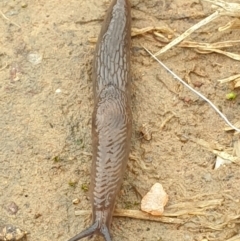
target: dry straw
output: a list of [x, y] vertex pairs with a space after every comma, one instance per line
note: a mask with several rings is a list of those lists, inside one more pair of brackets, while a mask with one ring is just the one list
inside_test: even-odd
[[164, 53], [165, 52], [181, 42], [191, 34], [201, 27], [209, 23], [220, 16], [225, 15], [223, 16], [227, 16], [240, 17], [240, 4], [236, 3], [228, 3], [224, 1], [218, 0], [220, 1], [212, 0], [203, 0], [212, 3], [215, 5], [219, 7], [214, 13], [207, 17], [191, 27], [178, 37], [172, 41], [155, 54], [153, 55], [157, 56]]
[[239, 129], [233, 125], [221, 111], [207, 98], [199, 92], [195, 90], [195, 89], [190, 86], [178, 76], [172, 71], [164, 64], [155, 56], [147, 49], [144, 46], [144, 48], [154, 59], [170, 73], [174, 78], [178, 80], [189, 89], [204, 100], [217, 112], [230, 127], [236, 131], [240, 133], [240, 129]]

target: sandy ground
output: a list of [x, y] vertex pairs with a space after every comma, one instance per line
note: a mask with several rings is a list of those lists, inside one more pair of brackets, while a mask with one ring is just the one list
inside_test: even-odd
[[[27, 241], [65, 241], [83, 229], [90, 221], [85, 222], [85, 217], [75, 215], [76, 210], [90, 209], [87, 190], [90, 182], [91, 150], [91, 116], [93, 104], [92, 99], [91, 65], [95, 44], [90, 41], [98, 35], [109, 1], [89, 0], [47, 0], [0, 0], [0, 136], [0, 225], [13, 224], [28, 232]], [[219, 241], [227, 240], [240, 232], [240, 184], [240, 174], [239, 165], [233, 163], [214, 170], [216, 155], [209, 149], [231, 150], [238, 141], [238, 136], [231, 132], [224, 131], [225, 123], [207, 104], [176, 81], [164, 70], [141, 48], [142, 44], [155, 53], [165, 44], [150, 33], [132, 38], [132, 106], [134, 125], [131, 154], [122, 189], [116, 204], [117, 208], [139, 210], [141, 198], [140, 193], [145, 194], [155, 182], [161, 182], [169, 196], [166, 212], [176, 205], [175, 212], [185, 210], [185, 215], [176, 214], [175, 218], [182, 220], [182, 223], [165, 223], [126, 218], [114, 218], [112, 231], [113, 241], [144, 241], [200, 241], [204, 240]], [[161, 55], [160, 59], [191, 85], [213, 101], [233, 123], [239, 121], [240, 97], [231, 102], [224, 97], [233, 89], [230, 84], [220, 84], [217, 80], [239, 73], [240, 63], [218, 53], [200, 54], [191, 49], [175, 47]], [[185, 1], [133, 0], [132, 5], [133, 27], [138, 28], [167, 26], [175, 31], [176, 36], [212, 13], [211, 4], [195, 0]], [[188, 40], [203, 42], [216, 42], [230, 40], [239, 40], [240, 29], [218, 32], [218, 28], [233, 19], [229, 17], [221, 17], [191, 35]], [[151, 141], [144, 140], [140, 132], [140, 127], [146, 123], [152, 135]], [[240, 54], [239, 46], [226, 50]], [[73, 204], [72, 200], [79, 198], [79, 204]], [[202, 142], [207, 143], [211, 148], [203, 147]], [[103, 240], [96, 236], [93, 240]]]

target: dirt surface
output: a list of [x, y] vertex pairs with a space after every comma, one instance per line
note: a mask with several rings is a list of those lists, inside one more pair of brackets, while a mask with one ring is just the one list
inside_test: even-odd
[[[91, 116], [93, 104], [92, 97], [91, 66], [95, 44], [90, 42], [90, 38], [97, 38], [109, 1], [85, 0], [33, 0], [29, 1], [11, 0], [0, 0], [0, 6], [0, 133], [0, 225], [12, 224], [28, 232], [27, 241], [65, 241], [83, 229], [90, 221], [85, 222], [85, 216], [75, 216], [75, 210], [85, 210], [90, 209], [87, 190], [90, 182], [91, 152]], [[176, 214], [174, 218], [178, 218], [182, 223], [165, 223], [126, 218], [113, 218], [112, 236], [114, 241], [133, 241], [137, 240], [160, 241], [198, 241], [207, 240], [222, 241], [227, 240], [240, 232], [239, 220], [240, 210], [240, 174], [239, 165], [232, 163], [214, 170], [216, 155], [199, 143], [204, 141], [216, 150], [219, 145], [225, 150], [231, 150], [239, 137], [232, 132], [224, 131], [225, 123], [207, 104], [176, 81], [142, 49], [142, 44], [153, 52], [157, 52], [165, 43], [150, 33], [132, 38], [132, 107], [134, 122], [131, 155], [121, 191], [116, 206], [125, 209], [140, 209], [141, 194], [146, 193], [154, 183], [160, 182], [169, 196], [166, 213], [176, 204], [177, 211], [185, 210], [200, 202], [199, 212], [187, 211], [184, 215]], [[226, 100], [226, 94], [232, 91], [230, 84], [220, 84], [217, 80], [239, 73], [240, 63], [218, 53], [200, 54], [191, 49], [175, 47], [160, 56], [161, 60], [191, 85], [213, 101], [233, 123], [239, 121], [240, 105], [239, 96], [233, 101]], [[133, 28], [169, 26], [178, 35], [214, 11], [210, 4], [196, 0], [184, 1], [134, 0], [132, 4]], [[223, 26], [233, 18], [227, 17], [220, 17], [191, 35], [188, 40], [203, 42], [217, 42], [229, 40], [239, 40], [240, 29], [218, 32], [218, 27]], [[152, 137], [149, 141], [145, 140], [140, 133], [140, 126], [147, 124]], [[240, 54], [240, 47], [234, 47], [226, 50]], [[73, 205], [73, 200], [79, 198], [79, 202]], [[99, 236], [93, 240], [102, 240]]]

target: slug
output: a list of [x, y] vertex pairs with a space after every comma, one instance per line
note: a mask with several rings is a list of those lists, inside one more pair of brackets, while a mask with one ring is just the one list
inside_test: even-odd
[[111, 241], [110, 228], [116, 197], [121, 186], [129, 155], [131, 134], [132, 130], [132, 117], [130, 103], [130, 91], [131, 87], [130, 80], [130, 56], [131, 34], [131, 15], [130, 4], [128, 0], [113, 0], [106, 15], [97, 43], [93, 64], [93, 79], [94, 109], [92, 117], [92, 136], [93, 154], [90, 192], [92, 208], [92, 225], [68, 241], [76, 241], [88, 236], [95, 234], [102, 235], [106, 241]]

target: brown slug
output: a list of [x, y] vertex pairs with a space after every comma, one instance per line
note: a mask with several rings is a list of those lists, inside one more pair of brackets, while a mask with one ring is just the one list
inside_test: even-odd
[[92, 135], [93, 155], [90, 194], [91, 192], [92, 214], [92, 225], [68, 241], [76, 241], [88, 236], [95, 234], [99, 234], [103, 236], [106, 241], [111, 241], [110, 231], [110, 225], [115, 204], [115, 200], [121, 186], [129, 155], [131, 134], [132, 130], [132, 117], [130, 103], [130, 92], [131, 88], [130, 77], [130, 57], [131, 35], [131, 10], [129, 0], [113, 0], [106, 15], [97, 43], [93, 65], [93, 81], [94, 103], [94, 109], [92, 119]]

